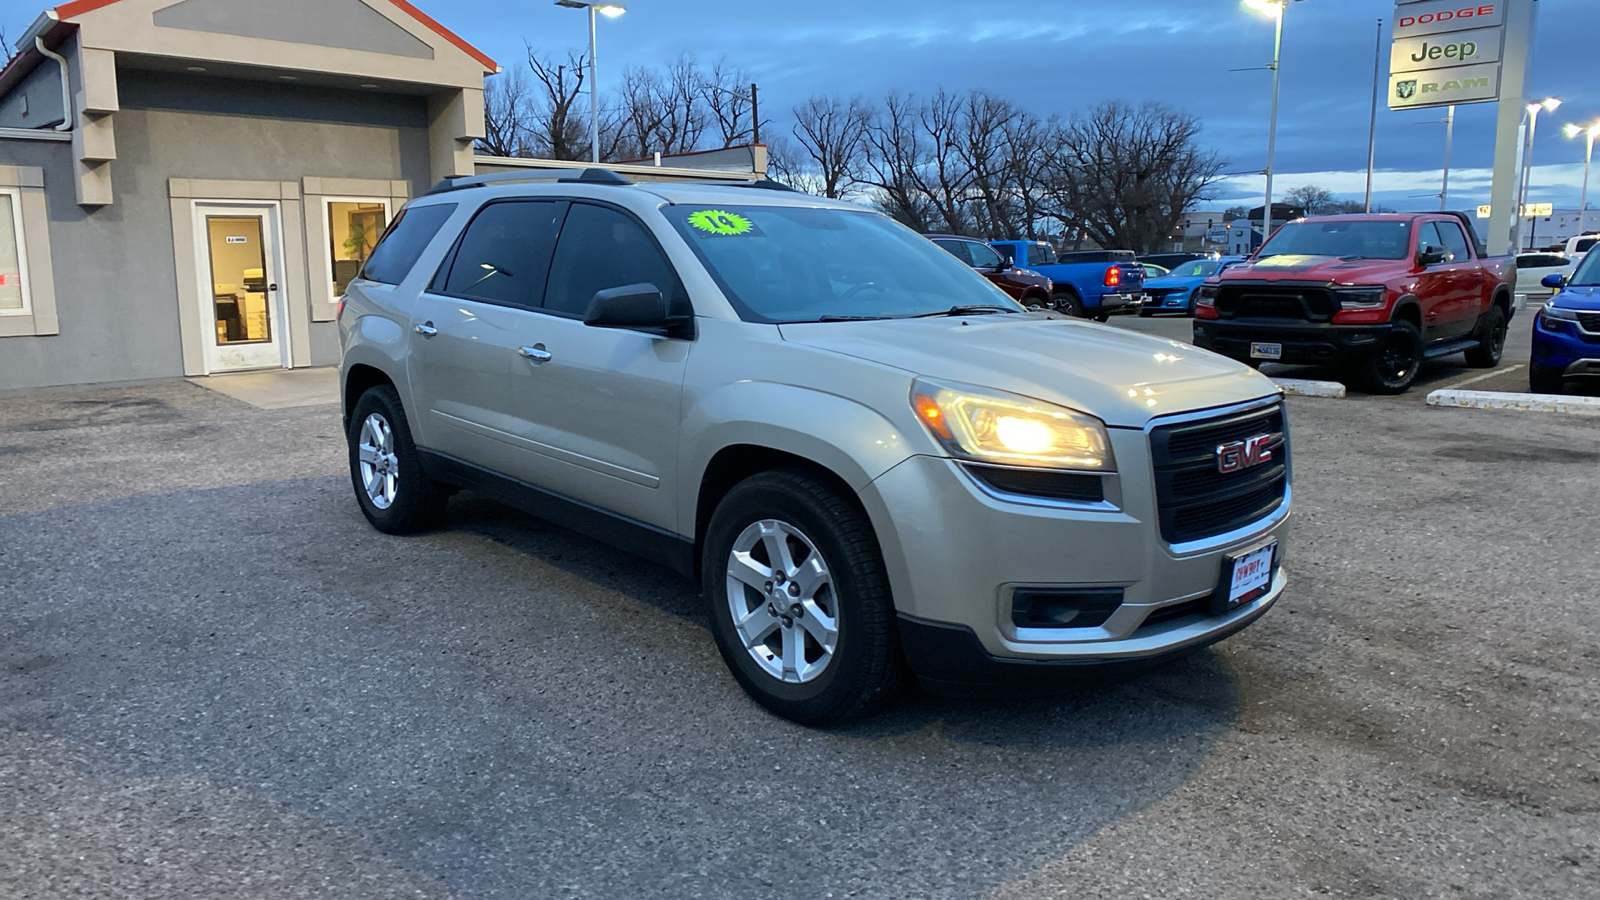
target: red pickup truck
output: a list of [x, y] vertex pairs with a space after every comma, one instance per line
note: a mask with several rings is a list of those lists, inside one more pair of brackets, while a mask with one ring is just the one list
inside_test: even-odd
[[1194, 344], [1254, 366], [1267, 361], [1295, 364], [1342, 366], [1357, 386], [1372, 393], [1399, 394], [1411, 387], [1424, 360], [1464, 352], [1469, 366], [1489, 368], [1499, 364], [1513, 310], [1514, 259], [1486, 257], [1464, 214], [1428, 213], [1314, 217], [1287, 222], [1245, 263], [1230, 268], [1200, 287], [1195, 310]]

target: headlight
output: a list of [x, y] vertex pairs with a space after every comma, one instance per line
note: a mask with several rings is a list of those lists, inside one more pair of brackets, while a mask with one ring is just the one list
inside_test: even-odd
[[913, 384], [912, 405], [921, 421], [952, 455], [993, 463], [1028, 465], [1097, 472], [1115, 472], [1115, 464], [1105, 427], [1100, 420], [1080, 412], [1009, 393], [919, 379]]
[[1546, 306], [1540, 310], [1540, 316], [1547, 319], [1563, 321], [1577, 321], [1577, 316], [1575, 311], [1571, 310]]
[[1339, 300], [1341, 309], [1375, 309], [1383, 307], [1387, 300], [1387, 289], [1382, 287], [1342, 289], [1334, 293]]
[[1220, 292], [1220, 284], [1202, 284], [1196, 291], [1196, 296], [1199, 301], [1214, 301], [1218, 296]]

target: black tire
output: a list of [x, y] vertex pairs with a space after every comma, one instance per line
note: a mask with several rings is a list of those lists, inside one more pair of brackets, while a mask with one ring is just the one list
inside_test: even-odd
[[1560, 367], [1531, 363], [1529, 367], [1529, 384], [1531, 392], [1545, 394], [1559, 394], [1563, 392], [1564, 386], [1564, 370]]
[[[351, 413], [347, 441], [352, 483], [362, 512], [375, 529], [388, 534], [408, 534], [436, 527], [448, 502], [449, 490], [426, 475], [423, 469], [410, 431], [407, 417], [397, 392], [391, 385], [381, 385], [370, 389], [359, 398]], [[396, 476], [386, 505], [381, 505], [367, 486], [362, 464], [363, 433], [370, 419], [384, 423], [390, 432], [390, 458], [382, 463]]]
[[1056, 309], [1077, 318], [1084, 318], [1086, 314], [1081, 300], [1075, 292], [1065, 291], [1056, 294]]
[[[836, 725], [864, 715], [891, 701], [907, 681], [887, 574], [877, 540], [864, 514], [852, 499], [802, 469], [783, 469], [758, 474], [734, 487], [717, 507], [707, 530], [702, 559], [702, 575], [712, 632], [725, 662], [747, 694], [770, 711], [799, 723], [816, 726]], [[832, 656], [816, 676], [806, 681], [790, 681], [769, 672], [754, 654], [746, 645], [735, 624], [728, 575], [730, 556], [741, 537], [764, 520], [784, 523], [800, 533], [795, 540], [783, 539], [791, 554], [805, 550], [808, 540], [830, 574], [826, 588], [815, 593], [815, 606], [834, 617], [836, 636]], [[803, 625], [804, 614], [785, 618], [769, 604], [765, 609], [772, 619], [761, 626], [773, 629], [763, 640], [783, 643], [785, 630], [798, 630], [797, 640], [805, 642], [810, 629]], [[738, 601], [747, 612], [763, 615], [763, 588], [741, 586]], [[764, 542], [748, 549], [753, 561], [758, 554], [770, 557]], [[809, 655], [820, 643], [802, 643], [800, 656], [810, 662]]]
[[1111, 313], [1101, 312], [1103, 313], [1097, 313], [1092, 317], [1096, 322], [1103, 323], [1108, 323], [1111, 317]]
[[1480, 342], [1479, 346], [1465, 352], [1465, 360], [1469, 366], [1477, 368], [1493, 368], [1499, 364], [1502, 358], [1508, 330], [1508, 322], [1504, 310], [1498, 305], [1494, 305], [1482, 317], [1476, 330], [1476, 336]]
[[1139, 317], [1144, 318], [1153, 317], [1155, 310], [1141, 307], [1138, 312]]
[[1021, 301], [1022, 305], [1028, 309], [1047, 310], [1054, 309], [1054, 304], [1051, 299], [1043, 295], [1037, 294], [1028, 294], [1023, 297]]
[[1393, 322], [1388, 334], [1375, 351], [1361, 359], [1354, 368], [1353, 375], [1357, 387], [1367, 393], [1383, 395], [1398, 395], [1408, 390], [1417, 378], [1423, 359], [1424, 346], [1420, 332], [1416, 326], [1405, 320]]

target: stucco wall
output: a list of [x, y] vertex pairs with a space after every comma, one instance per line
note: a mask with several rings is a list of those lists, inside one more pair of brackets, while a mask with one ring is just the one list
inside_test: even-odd
[[[0, 337], [0, 391], [46, 386], [156, 379], [184, 375], [178, 320], [178, 278], [194, 279], [195, 272], [175, 268], [169, 182], [172, 178], [298, 182], [307, 177], [408, 180], [414, 196], [427, 188], [430, 176], [426, 102], [422, 98], [120, 70], [117, 77], [122, 109], [116, 115], [117, 159], [111, 164], [115, 203], [89, 212], [76, 205], [68, 146], [0, 140], [0, 162], [45, 168], [61, 332], [58, 337]], [[311, 323], [311, 363], [332, 364], [339, 360], [334, 323]], [[286, 284], [287, 303], [309, 304], [309, 284]], [[286, 252], [306, 254], [305, 246], [286, 248]]]
[[60, 67], [54, 60], [45, 60], [9, 93], [0, 99], [0, 127], [31, 129], [45, 128], [60, 123], [64, 118]]

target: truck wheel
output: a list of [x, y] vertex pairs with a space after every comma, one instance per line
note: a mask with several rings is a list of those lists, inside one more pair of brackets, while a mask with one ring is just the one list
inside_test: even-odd
[[1096, 322], [1103, 323], [1109, 322], [1112, 313], [1104, 312], [1094, 314], [1093, 318]]
[[1085, 312], [1081, 300], [1076, 293], [1068, 292], [1056, 294], [1056, 305], [1057, 309], [1074, 317], [1081, 318], [1085, 317]]
[[894, 609], [881, 552], [865, 515], [847, 497], [804, 471], [778, 470], [757, 475], [736, 486], [718, 506], [709, 525], [703, 551], [702, 569], [712, 631], [723, 658], [745, 691], [756, 701], [780, 716], [808, 725], [834, 725], [865, 714], [890, 700], [905, 682]]
[[1564, 384], [1564, 370], [1560, 367], [1543, 365], [1534, 363], [1529, 366], [1529, 380], [1530, 390], [1535, 393], [1550, 394], [1559, 394], [1563, 392]]
[[1032, 310], [1048, 310], [1054, 308], [1054, 304], [1050, 298], [1040, 294], [1028, 294], [1021, 300], [1023, 306]]
[[1498, 365], [1502, 358], [1508, 330], [1508, 325], [1504, 311], [1500, 306], [1496, 305], [1486, 312], [1480, 323], [1477, 334], [1480, 343], [1478, 347], [1466, 351], [1465, 358], [1468, 365], [1477, 368], [1492, 368]]
[[448, 502], [448, 490], [425, 474], [410, 432], [408, 422], [398, 394], [392, 386], [380, 385], [363, 394], [352, 410], [347, 437], [352, 483], [362, 512], [374, 528], [387, 534], [407, 534], [431, 528], [437, 524]]
[[1371, 394], [1394, 395], [1404, 393], [1415, 381], [1422, 363], [1424, 346], [1419, 330], [1409, 322], [1403, 320], [1394, 322], [1387, 337], [1374, 352], [1357, 364], [1354, 374], [1359, 388]]

